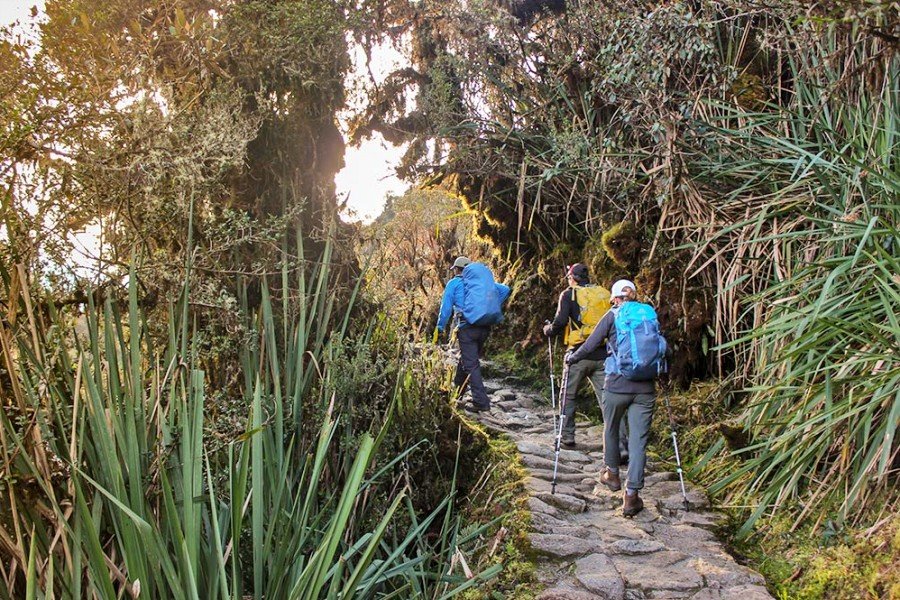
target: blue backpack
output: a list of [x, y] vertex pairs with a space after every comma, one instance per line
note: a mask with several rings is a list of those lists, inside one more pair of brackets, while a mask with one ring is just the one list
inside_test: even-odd
[[614, 353], [610, 354], [607, 366], [607, 373], [619, 374], [628, 380], [637, 381], [647, 381], [655, 379], [665, 368], [665, 357], [668, 343], [660, 332], [656, 311], [649, 305], [633, 301], [622, 304], [615, 315], [616, 341], [617, 345]]
[[492, 325], [501, 322], [503, 318], [501, 303], [496, 283], [490, 270], [486, 265], [479, 263], [469, 263], [462, 272], [464, 299], [462, 313], [464, 320], [469, 324], [480, 326]]

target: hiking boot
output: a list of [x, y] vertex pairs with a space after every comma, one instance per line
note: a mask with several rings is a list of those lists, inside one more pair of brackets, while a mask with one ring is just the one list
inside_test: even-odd
[[626, 493], [624, 496], [623, 507], [623, 515], [627, 517], [632, 517], [640, 512], [644, 507], [644, 503], [636, 491], [634, 494], [630, 495]]
[[600, 477], [600, 482], [614, 492], [621, 490], [621, 483], [619, 475], [611, 472], [607, 467]]
[[474, 404], [466, 404], [464, 408], [465, 411], [473, 413], [485, 412], [490, 411], [490, 406], [482, 406]]
[[576, 445], [575, 439], [573, 434], [573, 436], [563, 436], [561, 442], [563, 446], [570, 447], [575, 447]]

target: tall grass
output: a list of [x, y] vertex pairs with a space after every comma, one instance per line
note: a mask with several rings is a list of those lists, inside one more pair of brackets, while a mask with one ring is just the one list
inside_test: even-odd
[[2, 272], [9, 308], [0, 325], [5, 370], [3, 410], [0, 419], [0, 469], [4, 501], [0, 506], [0, 598], [286, 598], [449, 597], [497, 574], [498, 566], [470, 578], [453, 571], [457, 552], [478, 542], [479, 527], [462, 536], [460, 520], [453, 508], [453, 480], [447, 497], [422, 516], [409, 499], [409, 486], [389, 477], [415, 446], [378, 460], [382, 443], [394, 419], [394, 404], [407, 392], [402, 368], [394, 391], [395, 402], [372, 432], [353, 432], [353, 445], [338, 444], [342, 407], [334, 402], [333, 383], [341, 374], [328, 372], [327, 358], [348, 330], [348, 317], [336, 318], [328, 246], [313, 273], [283, 271], [281, 294], [292, 293], [300, 308], [286, 301], [278, 308], [263, 280], [259, 309], [251, 312], [242, 293], [250, 335], [242, 353], [243, 390], [238, 392], [247, 408], [245, 431], [216, 451], [211, 441], [206, 379], [194, 348], [198, 335], [187, 284], [179, 305], [170, 312], [168, 339], [162, 347], [151, 339], [139, 306], [137, 277], [131, 272], [127, 301], [88, 305], [77, 328], [50, 305], [45, 315], [35, 307], [23, 268]]
[[742, 531], [745, 535], [766, 511], [794, 508], [798, 524], [811, 515], [818, 523], [830, 516], [839, 522], [871, 517], [875, 497], [895, 484], [898, 471], [900, 412], [900, 229], [900, 139], [897, 132], [900, 89], [900, 60], [889, 46], [863, 28], [827, 23], [803, 26], [800, 32], [783, 23], [782, 32], [799, 42], [794, 52], [785, 53], [789, 88], [776, 90], [783, 100], [767, 103], [752, 111], [733, 103], [711, 102], [707, 108], [706, 152], [696, 160], [695, 185], [725, 190], [724, 196], [712, 202], [716, 221], [705, 228], [716, 230], [701, 246], [695, 265], [714, 265], [720, 282], [719, 309], [733, 329], [718, 349], [737, 353], [737, 380], [752, 394], [740, 419], [751, 435], [750, 444], [734, 453], [743, 461], [736, 468], [730, 463], [712, 489], [754, 501]]

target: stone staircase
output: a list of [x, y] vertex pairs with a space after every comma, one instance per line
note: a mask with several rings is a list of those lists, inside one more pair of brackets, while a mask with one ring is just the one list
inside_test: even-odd
[[555, 440], [552, 409], [532, 392], [505, 381], [487, 379], [485, 383], [492, 400], [492, 411], [469, 415], [491, 430], [508, 435], [517, 445], [523, 463], [531, 473], [526, 481], [532, 518], [529, 538], [533, 551], [539, 556], [537, 574], [546, 589], [537, 597], [542, 600], [628, 600], [689, 598], [695, 600], [771, 600], [762, 575], [736, 563], [713, 533], [722, 516], [710, 509], [706, 493], [688, 484], [689, 511], [685, 510], [676, 472], [659, 470], [650, 462], [642, 495], [646, 508], [632, 519], [621, 516], [622, 492], [614, 493], [596, 483], [602, 463], [601, 428], [580, 423], [576, 432], [577, 447], [560, 451], [556, 494], [551, 494]]

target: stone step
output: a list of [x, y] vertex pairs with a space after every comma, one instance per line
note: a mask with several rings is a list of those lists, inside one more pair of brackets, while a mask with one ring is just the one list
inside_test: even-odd
[[486, 380], [486, 387], [492, 399], [492, 411], [473, 416], [488, 428], [509, 436], [517, 446], [522, 463], [530, 473], [525, 480], [531, 521], [527, 537], [538, 562], [537, 579], [547, 587], [537, 596], [541, 600], [587, 600], [594, 599], [637, 600], [687, 598], [695, 600], [771, 600], [762, 577], [751, 569], [737, 564], [717, 539], [714, 531], [722, 522], [723, 516], [710, 510], [709, 498], [702, 489], [685, 481], [689, 510], [685, 510], [679, 478], [672, 464], [656, 460], [648, 460], [644, 490], [640, 491], [646, 508], [632, 518], [622, 517], [623, 491], [612, 492], [597, 482], [602, 465], [602, 427], [580, 419], [576, 425], [576, 447], [560, 449], [556, 480], [556, 494], [551, 494], [558, 422], [547, 398], [523, 387], [518, 377]]

